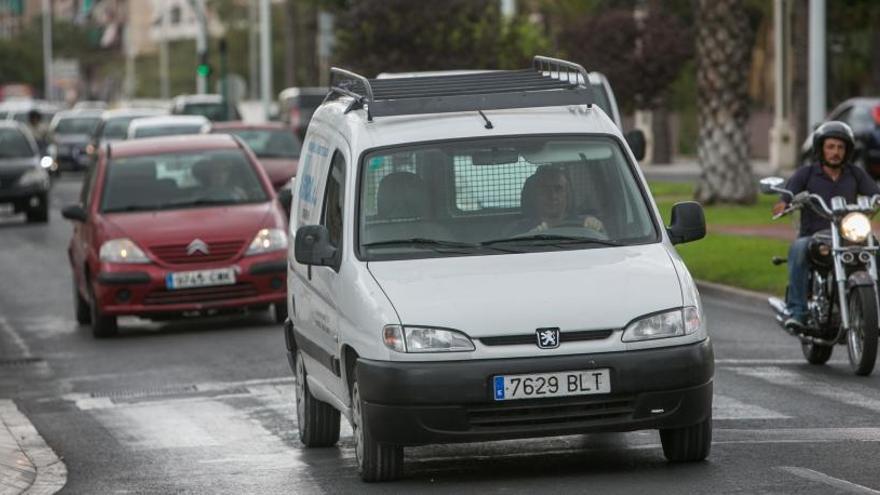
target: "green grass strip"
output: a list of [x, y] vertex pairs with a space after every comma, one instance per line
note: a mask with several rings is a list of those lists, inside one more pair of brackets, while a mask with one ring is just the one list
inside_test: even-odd
[[770, 261], [773, 256], [786, 257], [790, 242], [780, 240], [757, 237], [753, 237], [717, 234], [710, 234], [702, 240], [675, 246], [684, 260], [691, 274], [695, 279], [735, 286], [741, 288], [779, 295], [783, 295], [787, 281], [787, 270], [785, 265], [773, 266]]

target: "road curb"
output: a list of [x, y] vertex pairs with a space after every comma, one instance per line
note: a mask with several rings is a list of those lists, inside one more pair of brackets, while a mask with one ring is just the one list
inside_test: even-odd
[[743, 304], [752, 305], [758, 304], [762, 305], [766, 305], [769, 297], [774, 297], [771, 294], [748, 290], [717, 283], [698, 280], [696, 283], [701, 295], [735, 301]]
[[46, 443], [25, 415], [20, 412], [12, 400], [0, 399], [0, 492], [9, 493], [35, 495], [54, 494], [63, 488], [67, 479], [67, 469], [62, 461]]

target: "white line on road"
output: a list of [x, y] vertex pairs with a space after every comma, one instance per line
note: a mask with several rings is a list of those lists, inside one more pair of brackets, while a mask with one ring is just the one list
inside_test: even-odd
[[[32, 484], [25, 492], [29, 495], [53, 494], [60, 490], [67, 482], [67, 470], [64, 464], [50, 447], [46, 443], [28, 419], [18, 409], [12, 400], [2, 399], [0, 403], [0, 435], [7, 431], [11, 440], [17, 444], [19, 452], [28, 458], [30, 465], [35, 469], [36, 474]], [[1, 464], [0, 469], [5, 469]]]
[[715, 392], [713, 402], [713, 420], [734, 420], [757, 419], [787, 419], [792, 417], [773, 410], [767, 409], [757, 405], [745, 403], [730, 397]]
[[30, 358], [32, 357], [30, 349], [24, 340], [15, 330], [5, 317], [0, 316], [0, 331], [8, 336], [17, 348], [21, 358]]
[[[716, 359], [715, 360], [716, 365], [741, 366], [766, 365], [805, 365], [807, 364], [805, 359], [739, 359]], [[847, 364], [849, 361], [841, 360], [837, 360], [833, 361], [829, 361], [828, 364]]]
[[806, 468], [791, 466], [784, 466], [777, 468], [797, 476], [812, 481], [824, 484], [850, 493], [878, 495], [880, 491], [876, 490], [844, 480], [832, 477], [823, 473]]
[[[735, 373], [745, 376], [757, 378], [776, 385], [796, 388], [806, 393], [818, 396], [837, 402], [863, 408], [876, 412], [880, 412], [880, 399], [867, 396], [861, 393], [841, 389], [838, 385], [824, 383], [816, 378], [797, 373], [777, 367], [770, 366], [768, 367], [740, 368], [731, 368]], [[877, 394], [876, 390], [867, 393]]]

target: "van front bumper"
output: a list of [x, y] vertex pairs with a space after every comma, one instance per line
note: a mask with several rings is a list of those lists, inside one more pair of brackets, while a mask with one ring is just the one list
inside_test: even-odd
[[[683, 427], [696, 424], [711, 416], [714, 366], [714, 357], [711, 343], [708, 339], [697, 344], [646, 350], [599, 354], [493, 360], [410, 363], [358, 360], [357, 375], [364, 407], [365, 425], [378, 442], [405, 446], [441, 443], [467, 442], [599, 432], [612, 432]], [[492, 376], [501, 375], [595, 369], [610, 368], [611, 394], [527, 400], [497, 401], [493, 399]]]

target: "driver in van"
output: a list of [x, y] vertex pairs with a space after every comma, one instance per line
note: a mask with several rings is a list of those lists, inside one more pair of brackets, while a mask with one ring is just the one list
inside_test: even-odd
[[530, 233], [537, 233], [558, 227], [566, 226], [573, 227], [584, 227], [599, 231], [604, 233], [604, 226], [598, 218], [588, 215], [584, 217], [572, 213], [573, 199], [573, 193], [571, 183], [564, 171], [558, 168], [549, 166], [542, 166], [530, 177], [525, 182], [522, 193], [522, 208], [528, 217], [520, 224], [521, 230]]

